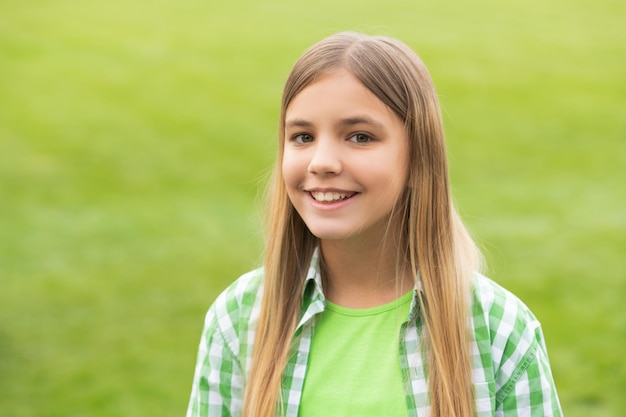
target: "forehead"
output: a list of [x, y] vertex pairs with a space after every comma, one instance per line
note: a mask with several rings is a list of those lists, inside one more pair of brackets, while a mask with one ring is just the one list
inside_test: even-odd
[[319, 118], [326, 118], [367, 117], [384, 123], [399, 119], [395, 113], [351, 73], [344, 69], [328, 73], [307, 86], [296, 95], [289, 104], [286, 110], [286, 126], [295, 119], [313, 121]]

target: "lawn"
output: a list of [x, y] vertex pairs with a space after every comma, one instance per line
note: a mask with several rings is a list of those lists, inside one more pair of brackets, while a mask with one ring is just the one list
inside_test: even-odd
[[278, 108], [282, 85], [292, 64], [306, 47], [330, 33], [350, 29], [392, 35], [411, 45], [424, 59], [436, 82], [444, 110], [455, 198], [464, 218], [487, 256], [490, 276], [518, 294], [542, 320], [563, 409], [568, 417], [619, 417], [626, 408], [626, 307], [622, 300], [626, 292], [626, 104], [626, 3], [618, 0], [497, 2], [409, 1], [366, 2], [321, 0], [313, 5], [286, 1], [150, 1], [6, 0], [0, 3], [0, 352], [0, 413], [3, 417], [108, 416], [168, 416], [185, 414], [203, 315], [215, 296], [238, 275], [258, 265], [262, 248], [260, 224], [263, 187], [274, 158]]

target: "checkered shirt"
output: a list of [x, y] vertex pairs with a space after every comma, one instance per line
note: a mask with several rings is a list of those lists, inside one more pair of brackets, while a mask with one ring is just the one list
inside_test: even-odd
[[[515, 296], [485, 277], [477, 274], [474, 280], [472, 311], [472, 359], [476, 417], [494, 416], [511, 417], [534, 417], [563, 416], [553, 381], [540, 324], [528, 308]], [[262, 291], [263, 269], [258, 269], [242, 276], [220, 295], [208, 311], [199, 349], [187, 417], [210, 417], [241, 416], [246, 380], [250, 367]], [[325, 310], [325, 299], [322, 289], [318, 258], [314, 256], [307, 274], [300, 320], [293, 338], [293, 349], [282, 376], [282, 405], [278, 407], [286, 417], [297, 417], [305, 378], [316, 316]], [[427, 359], [420, 342], [424, 331], [416, 295], [414, 295], [408, 319], [401, 325], [399, 357], [404, 383], [408, 417], [427, 417], [430, 409], [426, 369]]]

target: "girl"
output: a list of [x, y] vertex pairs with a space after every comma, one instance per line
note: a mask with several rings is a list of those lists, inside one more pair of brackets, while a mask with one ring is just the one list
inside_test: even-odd
[[269, 201], [265, 267], [242, 276], [217, 299], [207, 314], [187, 416], [243, 416], [247, 417], [298, 416], [415, 416], [446, 417], [501, 416], [561, 416], [540, 325], [530, 311], [516, 297], [478, 273], [479, 254], [452, 205], [441, 116], [437, 96], [427, 69], [413, 51], [397, 40], [343, 32], [327, 38], [310, 48], [297, 62], [287, 80], [281, 104], [278, 156]]

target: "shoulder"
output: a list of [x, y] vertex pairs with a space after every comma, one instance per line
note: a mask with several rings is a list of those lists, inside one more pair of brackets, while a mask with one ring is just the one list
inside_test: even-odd
[[492, 330], [511, 328], [520, 330], [523, 327], [529, 327], [534, 328], [539, 327], [539, 323], [537, 319], [530, 309], [515, 295], [492, 280], [480, 274], [475, 274], [473, 282], [473, 303], [474, 314], [481, 313], [487, 321], [487, 323]]
[[473, 286], [472, 323], [473, 324], [476, 360], [474, 368], [475, 374], [492, 384], [496, 409], [508, 415], [506, 411], [513, 411], [518, 415], [530, 415], [561, 416], [562, 413], [551, 372], [546, 348], [540, 323], [530, 309], [514, 294], [482, 275], [475, 275]]
[[262, 288], [263, 272], [263, 268], [259, 268], [242, 275], [226, 288], [215, 300], [210, 309], [222, 315], [230, 315], [243, 312], [240, 310], [252, 307]]
[[517, 364], [528, 360], [538, 346], [537, 342], [541, 340], [541, 325], [530, 309], [515, 295], [490, 279], [478, 274], [474, 277], [472, 308], [474, 331], [479, 347], [483, 351], [489, 348], [495, 370], [503, 370], [517, 367]]
[[224, 290], [215, 300], [207, 312], [205, 320], [205, 333], [217, 333], [235, 355], [239, 352], [241, 343], [251, 338], [251, 334], [255, 330], [259, 312], [263, 278], [263, 269], [259, 268], [242, 275]]
[[491, 362], [486, 377], [495, 379], [497, 388], [506, 390], [513, 386], [545, 349], [541, 327], [540, 323], [530, 309], [515, 295], [490, 279], [477, 273], [473, 282], [472, 322], [474, 329], [474, 334], [478, 350], [482, 358], [491, 357]]
[[494, 408], [507, 415], [507, 411], [513, 411], [517, 415], [530, 415], [561, 416], [562, 413], [551, 372], [546, 348], [540, 323], [530, 309], [516, 296], [490, 279], [478, 274], [474, 277], [473, 288], [472, 321], [474, 333], [475, 353], [474, 374], [479, 376], [479, 382], [486, 381], [492, 388]]
[[225, 409], [234, 415], [241, 413], [246, 374], [250, 361], [251, 350], [260, 297], [262, 291], [263, 269], [257, 269], [241, 276], [225, 289], [215, 300], [208, 310], [198, 352], [190, 401], [187, 416], [224, 415]]

